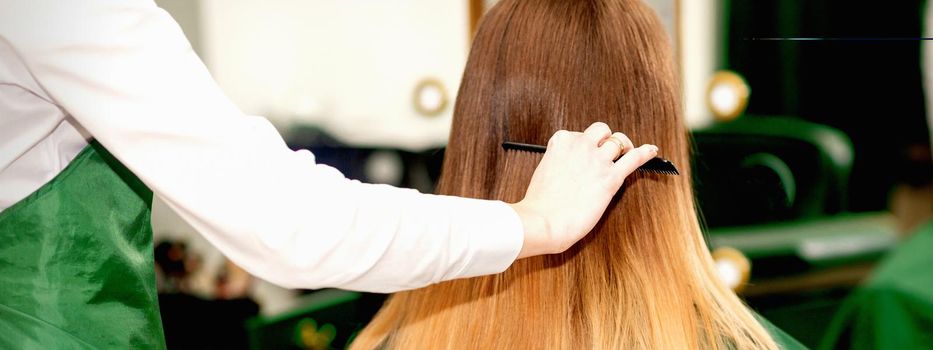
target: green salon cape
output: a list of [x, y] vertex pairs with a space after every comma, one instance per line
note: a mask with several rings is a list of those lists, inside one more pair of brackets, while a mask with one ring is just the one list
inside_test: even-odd
[[95, 141], [79, 154], [57, 177], [23, 200], [0, 213], [0, 349], [164, 349], [165, 345], [159, 313], [155, 282], [150, 217], [152, 192]]
[[756, 313], [753, 314], [763, 327], [771, 336], [780, 349], [785, 350], [804, 350], [808, 348], [794, 338]]
[[833, 320], [820, 348], [827, 349], [933, 349], [933, 222], [930, 222], [912, 235], [881, 262], [868, 280], [847, 298]]

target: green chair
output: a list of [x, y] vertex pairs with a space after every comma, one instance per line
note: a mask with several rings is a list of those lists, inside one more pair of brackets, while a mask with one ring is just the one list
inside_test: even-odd
[[694, 180], [698, 201], [706, 224], [710, 227], [745, 225], [813, 218], [834, 214], [844, 210], [848, 179], [853, 159], [852, 144], [844, 134], [834, 128], [789, 117], [760, 117], [746, 116], [731, 122], [721, 123], [692, 132], [695, 149], [693, 158]]
[[706, 223], [710, 248], [730, 247], [739, 250], [748, 257], [752, 264], [750, 284], [742, 293], [750, 307], [809, 347], [818, 345], [840, 304], [840, 299], [849, 293], [860, 277], [870, 271], [870, 265], [896, 243], [896, 237], [888, 215], [876, 213], [845, 214], [847, 184], [854, 157], [852, 145], [847, 136], [836, 129], [790, 117], [745, 117], [694, 131], [693, 177], [699, 208]]

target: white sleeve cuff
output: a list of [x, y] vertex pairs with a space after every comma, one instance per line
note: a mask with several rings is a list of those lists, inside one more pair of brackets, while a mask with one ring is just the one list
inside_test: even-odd
[[518, 214], [508, 205], [502, 201], [472, 200], [475, 207], [475, 214], [468, 218], [462, 218], [466, 221], [457, 224], [463, 225], [460, 232], [467, 235], [468, 249], [473, 253], [461, 270], [443, 278], [445, 280], [478, 276], [499, 273], [507, 269], [516, 259], [523, 245], [524, 237], [524, 230]]

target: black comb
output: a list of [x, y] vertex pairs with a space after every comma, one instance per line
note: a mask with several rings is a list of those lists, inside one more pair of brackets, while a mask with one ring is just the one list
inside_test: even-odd
[[[654, 157], [638, 168], [637, 171], [671, 175], [679, 175], [678, 171], [672, 162], [663, 158], [658, 157]], [[516, 150], [533, 152], [538, 153], [544, 153], [546, 150], [546, 146], [513, 142], [503, 142], [502, 147], [507, 150]]]

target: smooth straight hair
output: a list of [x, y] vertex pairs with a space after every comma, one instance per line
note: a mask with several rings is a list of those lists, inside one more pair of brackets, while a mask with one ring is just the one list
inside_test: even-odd
[[556, 130], [582, 130], [595, 121], [606, 121], [612, 130], [625, 132], [634, 142], [658, 144], [662, 156], [671, 160], [683, 171], [680, 176], [635, 173], [629, 177], [591, 234], [564, 253], [518, 260], [502, 274], [451, 281], [393, 295], [351, 346], [355, 348], [424, 349], [522, 349], [579, 348], [716, 349], [777, 348], [776, 344], [738, 297], [716, 277], [712, 260], [700, 230], [692, 194], [687, 132], [681, 111], [678, 81], [669, 41], [654, 11], [638, 0], [502, 0], [485, 15], [475, 37], [456, 102], [452, 129], [438, 190], [442, 194], [515, 202], [521, 200], [541, 154], [503, 150], [501, 143], [507, 141], [545, 145]]

